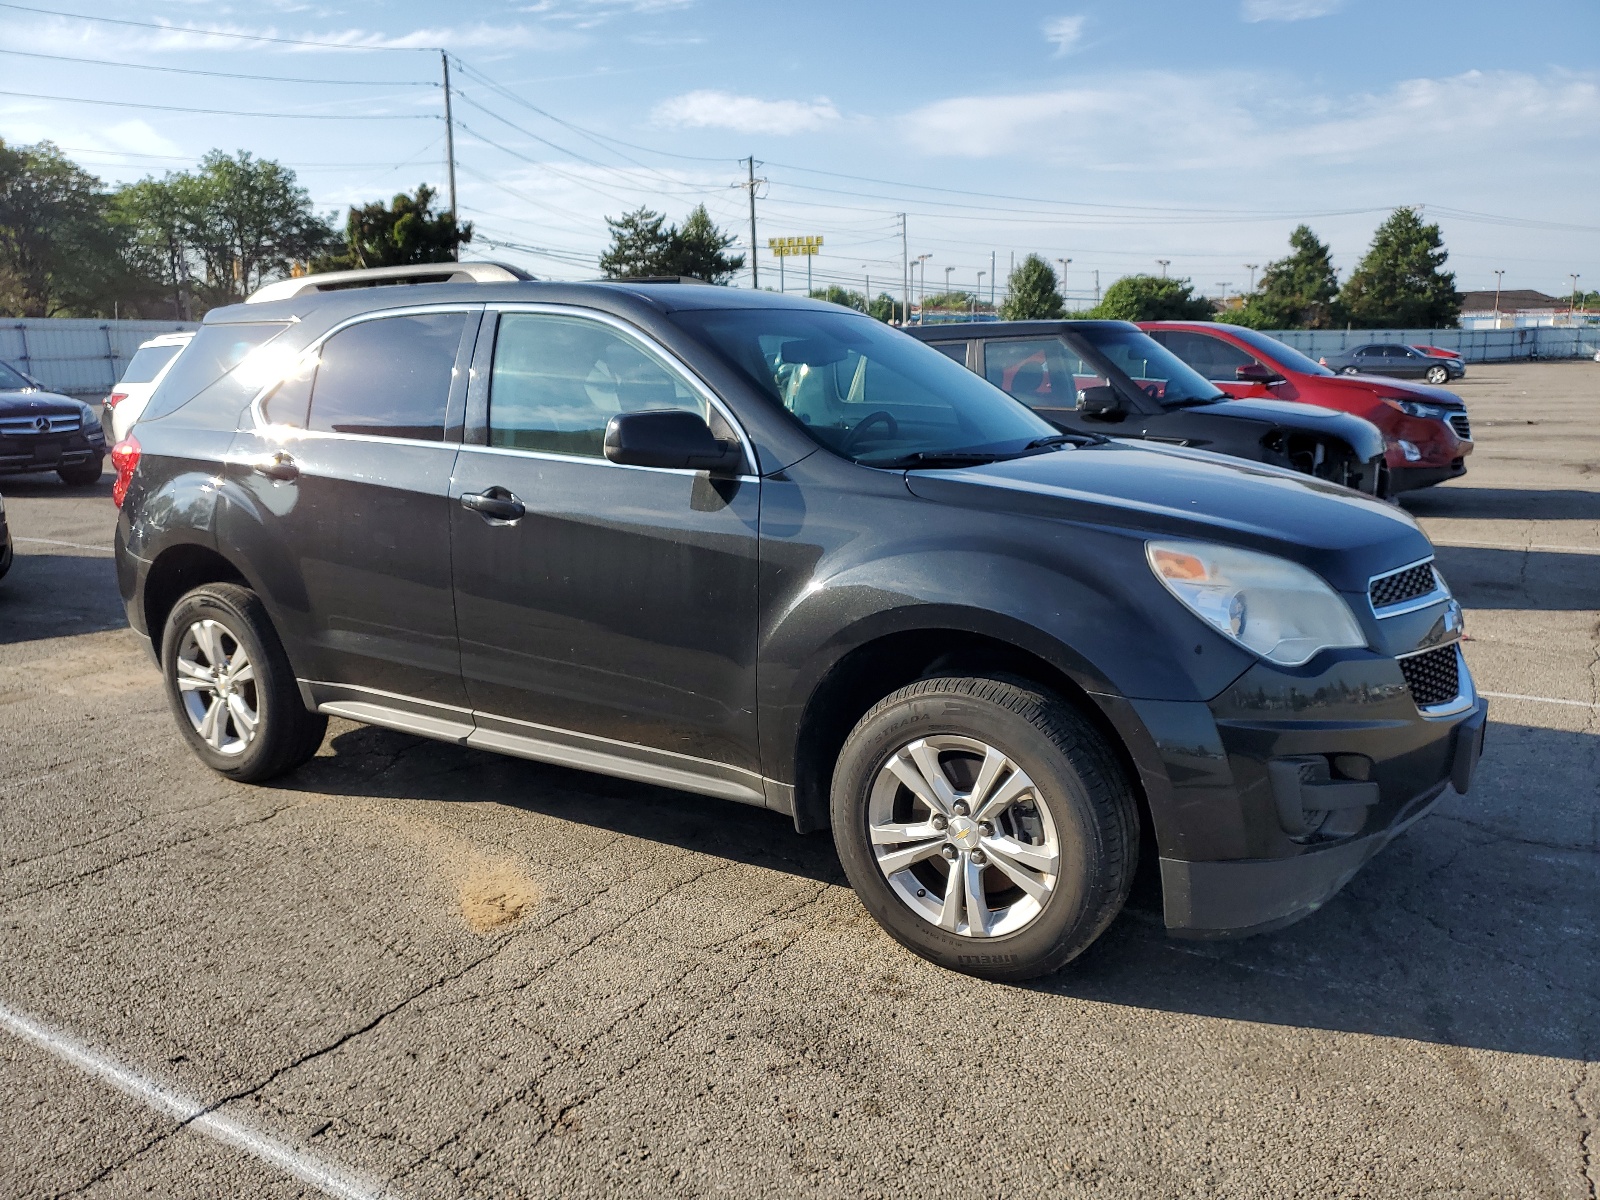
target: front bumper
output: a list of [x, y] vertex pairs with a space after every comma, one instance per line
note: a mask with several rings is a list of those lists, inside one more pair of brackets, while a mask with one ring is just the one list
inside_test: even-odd
[[45, 434], [0, 438], [0, 474], [12, 474], [49, 471], [80, 465], [105, 456], [106, 444], [98, 424], [89, 424], [79, 430], [64, 434]]
[[1205, 938], [1237, 936], [1280, 928], [1317, 910], [1395, 836], [1428, 811], [1450, 784], [1465, 792], [1482, 749], [1488, 707], [1463, 669], [1459, 702], [1421, 713], [1395, 660], [1365, 653], [1343, 657], [1325, 653], [1321, 667], [1286, 671], [1260, 662], [1210, 704], [1126, 701], [1144, 731], [1131, 745], [1150, 806], [1158, 846], [1166, 925], [1174, 936]]

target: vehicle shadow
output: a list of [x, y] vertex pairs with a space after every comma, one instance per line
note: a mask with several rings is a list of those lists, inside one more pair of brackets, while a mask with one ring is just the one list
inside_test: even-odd
[[1563, 611], [1588, 610], [1600, 607], [1600, 548], [1591, 554], [1548, 551], [1438, 545], [1434, 549], [1437, 564], [1453, 593], [1467, 608]]
[[99, 496], [109, 499], [115, 475], [104, 471], [98, 481], [91, 485], [68, 486], [52, 471], [48, 472], [5, 476], [0, 476], [0, 496], [11, 498], [77, 498]]
[[109, 554], [34, 553], [32, 544], [20, 544], [10, 570], [0, 582], [0, 645], [124, 628], [127, 623]]
[[[1130, 1006], [1164, 1013], [1314, 1028], [1573, 1059], [1589, 1056], [1600, 1013], [1592, 982], [1600, 976], [1600, 939], [1592, 915], [1600, 909], [1600, 864], [1595, 826], [1600, 737], [1495, 722], [1480, 777], [1467, 797], [1453, 795], [1374, 860], [1324, 910], [1285, 930], [1239, 941], [1197, 942], [1170, 939], [1149, 900], [1131, 905], [1092, 949], [1063, 972], [1025, 986], [1041, 995]], [[838, 886], [848, 886], [827, 835], [802, 836], [778, 813], [437, 743], [379, 729], [360, 727], [335, 735], [332, 750], [277, 786], [338, 794], [489, 804], [550, 816]], [[882, 957], [903, 954], [886, 940], [862, 952]]]
[[1418, 517], [1441, 516], [1487, 519], [1600, 520], [1600, 490], [1492, 488], [1447, 484], [1402, 494], [1399, 500], [1404, 509]]

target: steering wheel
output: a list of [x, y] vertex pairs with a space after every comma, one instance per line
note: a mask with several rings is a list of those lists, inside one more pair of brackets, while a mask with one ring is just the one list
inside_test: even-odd
[[1154, 383], [1148, 383], [1142, 386], [1142, 390], [1153, 399], [1159, 401], [1162, 397], [1162, 392], [1160, 386]]
[[866, 416], [846, 435], [840, 446], [841, 452], [849, 453], [860, 439], [865, 431], [875, 424], [885, 425], [887, 437], [893, 438], [898, 435], [898, 422], [892, 414], [885, 410], [876, 410]]

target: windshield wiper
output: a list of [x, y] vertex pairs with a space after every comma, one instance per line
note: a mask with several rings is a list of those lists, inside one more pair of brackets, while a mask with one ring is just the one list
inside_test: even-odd
[[865, 464], [884, 469], [908, 469], [918, 467], [959, 466], [992, 463], [1015, 455], [995, 452], [960, 450], [943, 451], [922, 451], [885, 461]]
[[1209, 397], [1192, 397], [1168, 403], [1164, 406], [1170, 409], [1184, 408], [1202, 406], [1207, 406], [1231, 399], [1229, 395], [1220, 391]]
[[1086, 433], [1060, 433], [1035, 439], [1024, 446], [1025, 451], [1063, 445], [1079, 446], [1095, 444], [1108, 440], [1102, 435]]

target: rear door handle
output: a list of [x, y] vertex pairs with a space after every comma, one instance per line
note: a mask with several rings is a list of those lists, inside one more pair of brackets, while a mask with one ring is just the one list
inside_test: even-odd
[[521, 519], [526, 513], [525, 505], [507, 489], [500, 487], [491, 487], [483, 492], [463, 494], [460, 499], [461, 505], [490, 519], [509, 522]]
[[254, 471], [271, 479], [282, 481], [291, 481], [297, 478], [300, 472], [298, 466], [292, 456], [285, 452], [280, 451], [260, 457], [254, 464]]

